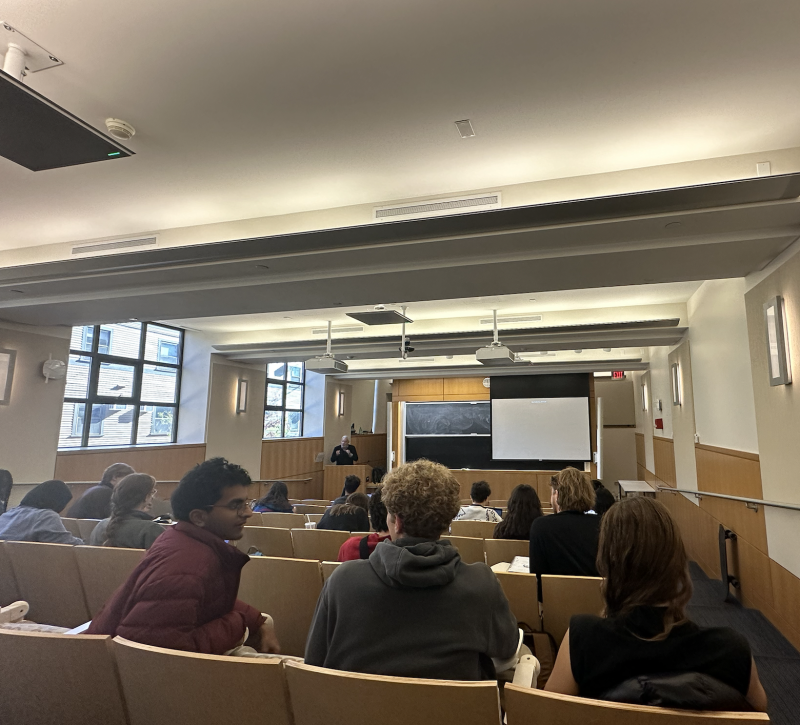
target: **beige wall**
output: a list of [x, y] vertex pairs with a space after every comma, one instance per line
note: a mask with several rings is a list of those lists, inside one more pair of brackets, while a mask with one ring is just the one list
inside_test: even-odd
[[0, 323], [0, 348], [16, 350], [16, 359], [9, 405], [0, 405], [0, 467], [10, 470], [16, 483], [36, 483], [52, 478], [54, 474], [65, 384], [64, 380], [46, 382], [42, 374], [42, 364], [51, 356], [67, 363], [68, 359], [70, 329], [38, 328]]
[[[339, 444], [342, 435], [350, 435], [351, 425], [355, 425], [356, 434], [361, 426], [362, 430], [371, 430], [373, 414], [375, 383], [374, 379], [357, 380], [347, 383], [330, 378], [326, 382], [324, 439], [327, 462], [335, 446]], [[338, 397], [339, 391], [344, 391], [344, 416], [338, 416]]]
[[[253, 479], [260, 476], [263, 429], [265, 382], [265, 366], [235, 364], [218, 355], [211, 355], [209, 400], [206, 427], [206, 459], [221, 456], [247, 469]], [[245, 413], [236, 413], [237, 386], [240, 378], [248, 380], [249, 385], [247, 409]]]
[[[671, 416], [672, 435], [674, 446], [675, 475], [679, 487], [698, 491], [697, 465], [695, 451], [695, 404], [693, 390], [693, 375], [689, 341], [685, 340], [668, 354], [667, 365], [668, 392], [663, 402], [664, 410], [669, 409]], [[678, 362], [682, 379], [681, 404], [673, 407], [671, 383], [669, 376], [669, 367]], [[694, 503], [699, 503], [693, 495], [688, 498]]]
[[[800, 504], [800, 394], [800, 265], [800, 255], [796, 254], [745, 295], [754, 398], [763, 491], [764, 499]], [[771, 387], [769, 383], [763, 304], [779, 293], [784, 297], [794, 384]], [[800, 513], [767, 508], [766, 521], [769, 556], [794, 575], [800, 577], [800, 546], [797, 539], [800, 534]]]

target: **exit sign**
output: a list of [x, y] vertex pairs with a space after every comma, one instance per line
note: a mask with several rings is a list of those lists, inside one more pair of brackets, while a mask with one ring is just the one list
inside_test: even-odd
[[625, 375], [624, 371], [613, 371], [611, 375], [612, 379], [624, 379]]

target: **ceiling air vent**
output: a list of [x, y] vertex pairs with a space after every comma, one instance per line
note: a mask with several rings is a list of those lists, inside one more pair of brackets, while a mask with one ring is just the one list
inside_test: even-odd
[[[355, 325], [351, 326], [331, 326], [331, 332], [346, 333], [351, 333], [360, 332], [364, 330], [364, 326], [358, 326]], [[327, 334], [328, 331], [327, 328], [312, 328], [312, 334]]]
[[[538, 322], [542, 321], [542, 315], [537, 314], [535, 315], [515, 315], [497, 316], [497, 324], [509, 323], [532, 322]], [[484, 318], [480, 320], [480, 324], [493, 324], [493, 318]]]
[[157, 236], [132, 239], [117, 240], [105, 242], [92, 243], [74, 246], [71, 253], [74, 255], [124, 250], [127, 249], [136, 249], [144, 247], [155, 247], [157, 244]]
[[373, 220], [388, 220], [450, 215], [454, 213], [501, 208], [502, 202], [500, 191], [487, 194], [440, 199], [435, 199], [409, 204], [375, 207]]

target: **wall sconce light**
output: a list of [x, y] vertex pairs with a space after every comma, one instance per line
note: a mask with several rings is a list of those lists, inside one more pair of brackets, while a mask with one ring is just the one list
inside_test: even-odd
[[238, 382], [237, 389], [236, 412], [237, 414], [246, 412], [248, 389], [248, 380], [244, 379], [239, 379]]
[[343, 417], [345, 412], [344, 410], [345, 404], [345, 394], [343, 390], [338, 390], [338, 417]]
[[770, 386], [786, 385], [792, 383], [791, 366], [788, 344], [787, 325], [783, 298], [779, 295], [765, 303], [764, 308], [767, 337], [767, 345]]
[[648, 409], [648, 405], [647, 401], [648, 395], [646, 383], [641, 386], [641, 406], [643, 411], [646, 412]]
[[672, 402], [673, 406], [680, 406], [682, 403], [682, 384], [680, 366], [678, 362], [671, 364], [671, 376], [672, 398]]

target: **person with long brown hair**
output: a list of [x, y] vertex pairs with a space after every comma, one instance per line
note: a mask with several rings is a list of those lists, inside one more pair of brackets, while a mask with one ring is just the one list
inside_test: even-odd
[[101, 521], [92, 532], [89, 544], [97, 546], [105, 546], [148, 549], [164, 530], [159, 524], [154, 523], [152, 515], [147, 514], [156, 491], [156, 481], [151, 475], [140, 473], [133, 473], [124, 477], [114, 488], [111, 499], [112, 512], [110, 517]]
[[368, 514], [369, 498], [366, 494], [355, 492], [348, 495], [344, 503], [335, 504], [328, 509], [315, 527], [321, 529], [345, 531], [369, 531], [370, 523]]
[[494, 539], [503, 539], [529, 540], [531, 527], [534, 520], [542, 516], [541, 502], [535, 490], [529, 484], [520, 484], [513, 489], [507, 503], [507, 514], [495, 528], [493, 534]]
[[573, 616], [546, 687], [548, 691], [601, 699], [618, 699], [611, 691], [627, 681], [645, 676], [665, 676], [691, 673], [712, 678], [737, 691], [757, 710], [766, 711], [766, 696], [760, 682], [747, 639], [730, 628], [702, 628], [687, 619], [686, 608], [692, 595], [687, 556], [678, 527], [665, 507], [653, 498], [630, 497], [612, 506], [603, 518], [597, 558], [597, 570], [604, 579], [601, 587], [605, 604], [602, 616], [582, 615]]

